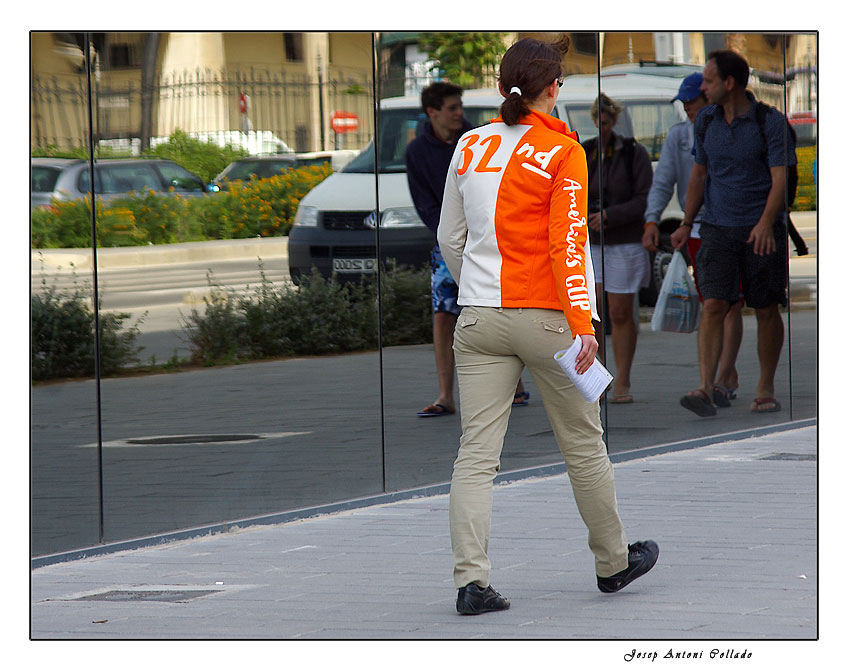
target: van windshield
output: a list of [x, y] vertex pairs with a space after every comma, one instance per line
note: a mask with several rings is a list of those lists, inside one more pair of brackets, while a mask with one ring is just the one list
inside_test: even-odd
[[[381, 110], [380, 173], [406, 173], [405, 160], [405, 152], [408, 144], [415, 138], [420, 127], [428, 118], [420, 108]], [[368, 146], [340, 171], [347, 173], [371, 173], [375, 171], [374, 142], [370, 142]], [[498, 112], [497, 108], [485, 107], [474, 107], [464, 106], [464, 116], [475, 126], [480, 126], [489, 122]]]
[[[630, 101], [622, 103], [625, 108], [614, 128], [615, 132], [625, 137], [634, 137], [646, 148], [651, 160], [655, 162], [659, 160], [663, 143], [670, 128], [681, 120], [674, 104], [655, 101]], [[596, 136], [597, 130], [590, 115], [590, 106], [567, 106], [568, 124], [571, 130], [577, 131], [582, 142]]]

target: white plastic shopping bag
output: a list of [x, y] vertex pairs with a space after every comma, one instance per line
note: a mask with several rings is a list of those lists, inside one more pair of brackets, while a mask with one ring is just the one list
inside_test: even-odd
[[667, 331], [683, 333], [693, 332], [698, 327], [700, 318], [700, 302], [694, 281], [688, 269], [686, 261], [681, 251], [675, 250], [660, 290], [651, 322], [651, 330], [656, 331]]

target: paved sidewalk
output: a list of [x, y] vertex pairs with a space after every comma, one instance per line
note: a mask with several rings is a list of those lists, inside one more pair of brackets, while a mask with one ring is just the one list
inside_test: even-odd
[[[513, 602], [509, 611], [465, 618], [455, 613], [448, 525], [448, 496], [440, 495], [375, 506], [285, 524], [253, 527], [244, 530], [37, 568], [31, 572], [31, 639], [37, 639], [431, 639], [813, 640], [818, 637], [817, 548], [817, 426], [809, 427], [614, 464], [619, 502], [629, 541], [654, 537], [662, 551], [655, 570], [616, 595], [604, 595], [596, 589], [591, 552], [565, 475], [529, 479], [496, 486], [490, 547], [493, 585]], [[708, 660], [712, 646], [692, 642], [675, 650], [702, 651]], [[622, 663], [626, 647], [610, 654]], [[657, 645], [659, 659], [668, 650]]]

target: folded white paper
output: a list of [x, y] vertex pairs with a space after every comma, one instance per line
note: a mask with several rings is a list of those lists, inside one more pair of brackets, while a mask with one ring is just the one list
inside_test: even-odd
[[578, 374], [576, 370], [576, 359], [581, 350], [581, 337], [576, 337], [572, 346], [556, 353], [554, 358], [576, 386], [588, 402], [596, 402], [614, 378], [599, 360], [594, 360], [594, 364], [583, 374]]

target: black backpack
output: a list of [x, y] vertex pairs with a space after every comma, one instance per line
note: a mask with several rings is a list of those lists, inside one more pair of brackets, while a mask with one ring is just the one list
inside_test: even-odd
[[[786, 184], [787, 188], [787, 204], [789, 208], [793, 205], [797, 192], [798, 178], [797, 165], [786, 166], [787, 176]], [[766, 148], [767, 146], [767, 141], [765, 133], [765, 120], [769, 109], [776, 109], [761, 102], [757, 102], [756, 113], [762, 140]], [[796, 147], [797, 138], [795, 130], [785, 118], [788, 131]], [[766, 160], [766, 150], [765, 148], [765, 162]]]
[[[796, 196], [798, 184], [797, 164], [786, 166], [787, 207], [789, 211], [794, 202]], [[762, 102], [756, 101], [756, 115], [763, 144], [765, 148], [764, 155], [765, 166], [767, 166], [767, 141], [765, 131], [766, 116], [770, 109], [777, 109]], [[794, 243], [798, 256], [805, 256], [808, 252], [807, 246], [791, 220], [789, 212], [788, 221], [789, 235]], [[707, 126], [711, 115], [705, 114], [698, 118], [699, 125], [695, 130], [702, 144], [704, 142]], [[788, 131], [796, 146], [797, 135], [795, 131], [786, 118], [786, 123]]]

